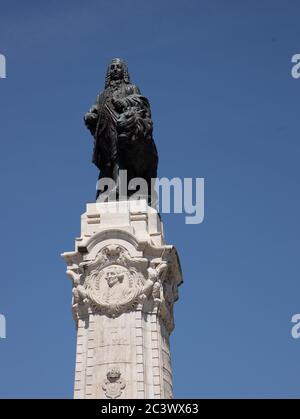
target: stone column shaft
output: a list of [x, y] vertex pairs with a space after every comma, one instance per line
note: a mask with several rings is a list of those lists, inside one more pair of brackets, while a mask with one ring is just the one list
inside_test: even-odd
[[145, 200], [87, 204], [87, 211], [82, 215], [81, 226], [81, 235], [76, 240], [75, 251], [62, 254], [67, 264], [67, 273], [72, 280], [73, 288], [73, 314], [77, 329], [77, 341], [74, 398], [98, 398], [102, 399], [129, 398], [172, 398], [172, 375], [169, 337], [174, 328], [173, 305], [178, 298], [177, 288], [182, 281], [179, 259], [175, 247], [165, 244], [162, 224], [157, 211], [147, 205]]

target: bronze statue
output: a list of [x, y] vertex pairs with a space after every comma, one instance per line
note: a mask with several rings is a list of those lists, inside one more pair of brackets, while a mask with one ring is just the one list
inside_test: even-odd
[[[126, 63], [122, 59], [117, 58], [112, 60], [107, 70], [104, 91], [97, 96], [96, 102], [85, 116], [84, 121], [94, 138], [93, 162], [100, 170], [99, 179], [110, 178], [115, 182], [118, 200], [119, 176], [120, 170], [127, 170], [128, 183], [133, 178], [143, 178], [147, 183], [151, 192], [151, 179], [155, 179], [157, 175], [158, 154], [152, 135], [153, 128], [149, 100], [141, 94], [137, 86], [131, 84]], [[105, 191], [98, 189], [96, 198]], [[127, 190], [128, 197], [135, 192]]]

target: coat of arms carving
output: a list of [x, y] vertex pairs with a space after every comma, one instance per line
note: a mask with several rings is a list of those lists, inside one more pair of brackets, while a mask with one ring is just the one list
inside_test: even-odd
[[111, 399], [115, 399], [121, 396], [122, 392], [122, 391], [126, 386], [125, 381], [122, 377], [121, 379], [121, 374], [118, 368], [111, 368], [107, 373], [107, 379], [105, 379], [102, 388], [104, 390], [106, 397]]

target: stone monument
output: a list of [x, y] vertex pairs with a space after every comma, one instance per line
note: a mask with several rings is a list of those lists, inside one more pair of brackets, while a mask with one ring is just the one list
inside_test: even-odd
[[[94, 137], [93, 161], [100, 170], [96, 202], [87, 204], [86, 211], [81, 217], [81, 233], [75, 242], [75, 251], [62, 253], [67, 265], [67, 273], [73, 284], [72, 310], [77, 330], [76, 360], [74, 398], [123, 399], [173, 398], [171, 358], [169, 338], [174, 328], [173, 306], [178, 297], [178, 287], [182, 281], [180, 263], [175, 247], [165, 243], [162, 221], [153, 203], [153, 181], [156, 177], [158, 158], [152, 134], [152, 122], [149, 102], [140, 92], [138, 88], [130, 83], [127, 67], [123, 60], [113, 59], [108, 68], [104, 90], [97, 98], [96, 103], [85, 116], [85, 122]], [[135, 178], [142, 178], [150, 189], [137, 200], [128, 183]], [[127, 171], [125, 199], [120, 190], [120, 172]], [[107, 189], [103, 187], [105, 179], [113, 181]]]

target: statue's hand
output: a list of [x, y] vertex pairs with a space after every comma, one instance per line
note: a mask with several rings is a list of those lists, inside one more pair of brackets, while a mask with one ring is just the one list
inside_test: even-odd
[[90, 131], [91, 131], [92, 135], [94, 135], [96, 129], [98, 118], [98, 114], [94, 112], [89, 112], [85, 114], [84, 119], [85, 124]]
[[88, 124], [96, 119], [97, 119], [98, 115], [95, 113], [94, 113], [89, 112], [85, 114], [84, 119], [85, 123]]

